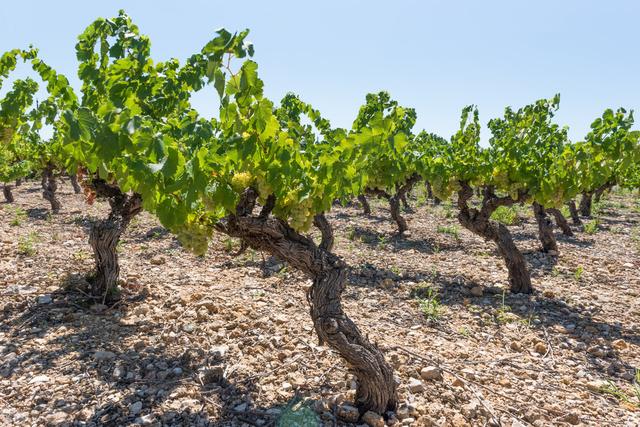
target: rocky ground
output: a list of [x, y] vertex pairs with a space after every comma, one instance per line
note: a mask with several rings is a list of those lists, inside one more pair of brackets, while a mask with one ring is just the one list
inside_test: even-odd
[[[305, 298], [306, 278], [251, 251], [234, 259], [239, 242], [217, 237], [208, 256], [199, 258], [183, 251], [177, 241], [145, 213], [133, 222], [119, 247], [123, 293], [122, 302], [112, 307], [88, 302], [85, 277], [92, 270], [92, 254], [86, 238], [92, 219], [106, 216], [107, 206], [103, 201], [90, 206], [65, 183], [61, 187], [62, 213], [52, 216], [34, 181], [15, 190], [16, 203], [0, 205], [0, 425], [188, 425], [201, 426], [348, 425], [358, 414], [351, 405], [355, 384], [343, 360], [329, 349], [317, 345]], [[369, 337], [380, 344], [398, 377], [401, 406], [387, 424], [424, 426], [549, 425], [640, 426], [640, 388], [634, 388], [634, 377], [640, 365], [640, 207], [635, 196], [614, 194], [597, 209], [599, 225], [593, 233], [577, 232], [573, 239], [558, 235], [560, 256], [541, 254], [532, 217], [521, 209], [519, 224], [510, 227], [532, 270], [535, 293], [529, 296], [508, 293], [506, 270], [493, 245], [460, 228], [450, 205], [432, 206], [420, 196], [413, 202], [414, 212], [406, 213], [411, 231], [403, 238], [396, 237], [386, 206], [376, 201], [372, 217], [363, 217], [356, 207], [337, 208], [329, 215], [337, 236], [336, 250], [352, 268], [344, 300], [346, 311]], [[383, 420], [369, 417], [369, 425], [383, 426]]]

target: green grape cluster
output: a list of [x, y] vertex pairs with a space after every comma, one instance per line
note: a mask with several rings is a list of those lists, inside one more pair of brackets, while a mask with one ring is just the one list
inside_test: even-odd
[[212, 232], [211, 228], [202, 224], [193, 223], [191, 224], [185, 224], [177, 227], [173, 230], [183, 247], [188, 250], [199, 256], [201, 256], [205, 254], [208, 248], [208, 242], [211, 236]]

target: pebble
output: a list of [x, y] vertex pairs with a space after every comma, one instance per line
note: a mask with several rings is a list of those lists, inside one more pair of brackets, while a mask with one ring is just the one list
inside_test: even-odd
[[34, 377], [29, 381], [29, 385], [30, 384], [44, 383], [49, 382], [49, 377], [46, 375], [39, 375]]
[[48, 304], [52, 303], [53, 300], [51, 295], [40, 295], [42, 296], [38, 296], [37, 300], [38, 304]]
[[484, 291], [482, 286], [473, 286], [470, 291], [473, 296], [479, 297], [483, 296]]
[[137, 401], [129, 405], [129, 411], [132, 415], [136, 415], [140, 413], [142, 409], [143, 405], [141, 401]]
[[425, 391], [425, 387], [422, 381], [419, 380], [412, 377], [409, 381], [408, 388], [410, 392], [415, 393], [420, 393]]
[[357, 408], [351, 405], [347, 404], [343, 404], [338, 407], [337, 411], [337, 415], [345, 421], [354, 423], [357, 422], [360, 417], [359, 412]]
[[115, 358], [116, 354], [110, 351], [96, 351], [94, 354], [94, 358], [96, 361], [100, 361], [111, 360]]
[[548, 350], [547, 345], [541, 342], [537, 342], [534, 347], [534, 351], [538, 353], [543, 355], [547, 353]]
[[441, 380], [442, 378], [442, 373], [440, 369], [436, 367], [431, 366], [423, 368], [420, 372], [420, 375], [422, 379], [427, 380]]
[[371, 411], [367, 411], [362, 417], [362, 421], [366, 423], [368, 426], [373, 427], [384, 427], [385, 423], [383, 417], [380, 415], [376, 413]]
[[622, 339], [618, 339], [616, 340], [611, 343], [612, 347], [618, 350], [625, 350], [628, 346], [626, 342]]

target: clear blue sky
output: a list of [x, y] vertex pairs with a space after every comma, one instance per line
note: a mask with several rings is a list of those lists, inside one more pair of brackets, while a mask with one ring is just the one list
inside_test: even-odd
[[[580, 139], [588, 131], [589, 123], [607, 107], [640, 108], [640, 1], [539, 0], [535, 1], [376, 1], [204, 1], [188, 0], [88, 1], [47, 1], [18, 0], [3, 2], [0, 14], [0, 51], [35, 44], [45, 60], [77, 83], [74, 46], [77, 35], [95, 18], [113, 16], [123, 7], [152, 41], [152, 53], [157, 59], [184, 58], [201, 48], [213, 35], [216, 28], [225, 27], [231, 30], [250, 29], [267, 96], [277, 102], [288, 91], [296, 92], [319, 109], [337, 126], [350, 126], [367, 92], [387, 90], [404, 105], [416, 107], [419, 117], [417, 126], [449, 137], [457, 128], [461, 107], [471, 103], [479, 105], [482, 122], [499, 115], [507, 105], [518, 106], [560, 92], [562, 96], [558, 123], [569, 125], [571, 139]], [[208, 115], [215, 111], [215, 95], [212, 89], [195, 100], [195, 105]]]

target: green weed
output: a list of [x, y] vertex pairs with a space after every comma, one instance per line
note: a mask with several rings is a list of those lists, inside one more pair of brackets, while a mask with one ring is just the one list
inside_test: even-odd
[[594, 234], [598, 231], [599, 225], [600, 223], [598, 219], [594, 219], [589, 221], [584, 224], [584, 229], [585, 233], [590, 234]]
[[36, 242], [40, 239], [36, 232], [31, 232], [28, 236], [24, 237], [20, 237], [18, 243], [18, 252], [20, 255], [31, 256], [36, 255], [37, 251], [34, 246]]

